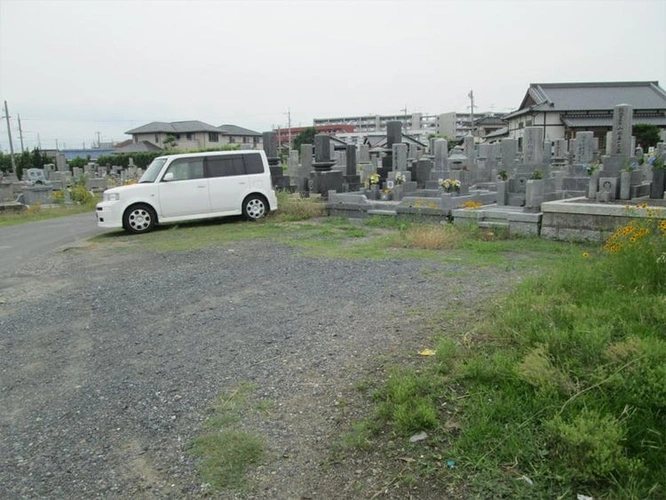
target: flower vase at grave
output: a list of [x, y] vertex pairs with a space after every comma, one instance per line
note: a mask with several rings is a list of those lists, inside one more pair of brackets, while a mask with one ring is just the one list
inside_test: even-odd
[[371, 184], [370, 187], [369, 191], [369, 195], [368, 197], [372, 200], [378, 200], [379, 198], [379, 185], [377, 184]]

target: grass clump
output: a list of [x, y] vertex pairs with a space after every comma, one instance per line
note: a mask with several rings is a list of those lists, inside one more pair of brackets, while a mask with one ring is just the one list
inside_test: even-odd
[[[193, 440], [190, 452], [199, 458], [199, 475], [213, 490], [230, 489], [243, 489], [246, 485], [246, 474], [249, 468], [264, 458], [264, 440], [256, 434], [237, 428], [245, 412], [250, 410], [249, 398], [255, 389], [251, 384], [243, 383], [225, 392], [214, 401], [204, 424], [207, 432]], [[254, 410], [265, 413], [270, 410], [270, 402], [263, 400], [254, 404]]]
[[201, 458], [200, 471], [203, 480], [210, 484], [216, 490], [226, 488], [241, 488], [245, 486], [245, 474], [249, 466], [258, 462], [263, 455], [263, 442], [261, 438], [253, 434], [233, 429], [221, 429], [223, 430], [196, 438], [193, 445], [192, 452]]
[[452, 225], [448, 224], [423, 224], [419, 225], [413, 225], [406, 228], [403, 233], [402, 236], [406, 245], [411, 248], [418, 248], [430, 250], [437, 250], [450, 249], [459, 247], [464, 237], [462, 232]]
[[377, 412], [379, 417], [384, 421], [390, 423], [397, 434], [403, 436], [416, 432], [435, 427], [439, 423], [432, 379], [411, 371], [400, 371], [392, 374], [384, 388], [376, 392], [374, 398], [379, 404]]
[[310, 219], [325, 216], [326, 212], [325, 205], [322, 200], [310, 197], [306, 198], [301, 197], [298, 193], [290, 193], [283, 190], [276, 191], [278, 202], [278, 209], [272, 217], [277, 221], [285, 222], [290, 221], [297, 221]]
[[[390, 428], [394, 435], [406, 437], [416, 430], [427, 429], [432, 444], [417, 451], [432, 463], [445, 452], [455, 463], [471, 497], [490, 498], [501, 492], [505, 498], [563, 498], [578, 493], [600, 498], [662, 498], [666, 497], [666, 286], [666, 221], [648, 216], [619, 230], [597, 251], [558, 255], [543, 274], [524, 281], [514, 292], [493, 307], [488, 317], [462, 338], [441, 338], [435, 356], [424, 368], [396, 372], [376, 394], [377, 409], [372, 421], [380, 428]], [[428, 464], [421, 473], [440, 479], [455, 480], [454, 474]], [[445, 404], [461, 424], [452, 429], [446, 425], [449, 414], [441, 411]], [[526, 476], [531, 484], [515, 480]]]

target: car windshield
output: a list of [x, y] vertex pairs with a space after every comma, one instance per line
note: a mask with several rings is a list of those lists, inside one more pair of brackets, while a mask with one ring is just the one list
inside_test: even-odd
[[157, 178], [163, 166], [167, 160], [166, 158], [157, 158], [152, 161], [145, 172], [141, 177], [139, 181], [141, 183], [153, 183]]

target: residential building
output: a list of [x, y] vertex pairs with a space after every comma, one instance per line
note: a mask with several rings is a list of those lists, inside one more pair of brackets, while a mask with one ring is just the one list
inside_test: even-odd
[[218, 127], [196, 120], [191, 121], [165, 122], [153, 122], [125, 132], [132, 135], [132, 140], [136, 144], [147, 142], [162, 148], [168, 147], [174, 149], [186, 150], [205, 149], [212, 149], [231, 144], [239, 144], [243, 148], [261, 148], [261, 133], [257, 132], [234, 125], [222, 125]]
[[[278, 144], [280, 147], [285, 146], [297, 136], [301, 133], [313, 127], [312, 125], [308, 127], [301, 127], [281, 128], [273, 129], [277, 136]], [[351, 133], [355, 131], [355, 127], [353, 125], [334, 124], [330, 125], [318, 125], [314, 127], [317, 133], [332, 135], [348, 133]]]
[[[518, 109], [503, 117], [507, 122], [507, 137], [521, 140], [523, 136], [523, 129], [528, 126], [538, 126], [544, 128], [544, 137], [551, 140], [560, 138], [573, 139], [578, 131], [592, 131], [599, 140], [600, 148], [604, 150], [606, 133], [612, 130], [613, 110], [617, 104], [630, 104], [633, 108], [633, 124], [644, 123], [656, 125], [662, 129], [662, 137], [666, 130], [666, 93], [656, 81], [642, 82], [553, 83], [534, 83], [530, 85]], [[500, 134], [493, 134], [495, 139], [501, 138]]]
[[[390, 115], [358, 115], [327, 118], [316, 118], [312, 121], [315, 127], [324, 126], [338, 126], [347, 125], [355, 127], [353, 132], [340, 132], [335, 135], [351, 144], [361, 144], [367, 135], [385, 131], [387, 121], [400, 121], [403, 125], [403, 133], [422, 143], [427, 143], [429, 137], [435, 135], [448, 137], [453, 139], [460, 140], [471, 132], [471, 121], [472, 117], [468, 114], [450, 112], [435, 115], [419, 113]], [[502, 114], [485, 112], [474, 114], [474, 128], [476, 137], [477, 121], [484, 118], [495, 120], [500, 120]], [[488, 122], [487, 126], [495, 130]], [[502, 126], [506, 125], [502, 121]]]

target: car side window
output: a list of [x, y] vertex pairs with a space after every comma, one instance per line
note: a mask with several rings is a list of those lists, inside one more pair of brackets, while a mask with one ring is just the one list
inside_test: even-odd
[[243, 157], [240, 155], [226, 155], [224, 156], [211, 156], [207, 157], [206, 168], [208, 177], [221, 177], [245, 175], [245, 167], [243, 161]]
[[173, 181], [198, 179], [204, 177], [204, 173], [203, 158], [182, 158], [173, 161], [169, 166], [165, 174], [168, 173], [173, 173]]
[[244, 155], [245, 163], [245, 167], [248, 174], [260, 174], [264, 172], [264, 167], [261, 155], [258, 153], [252, 153]]

